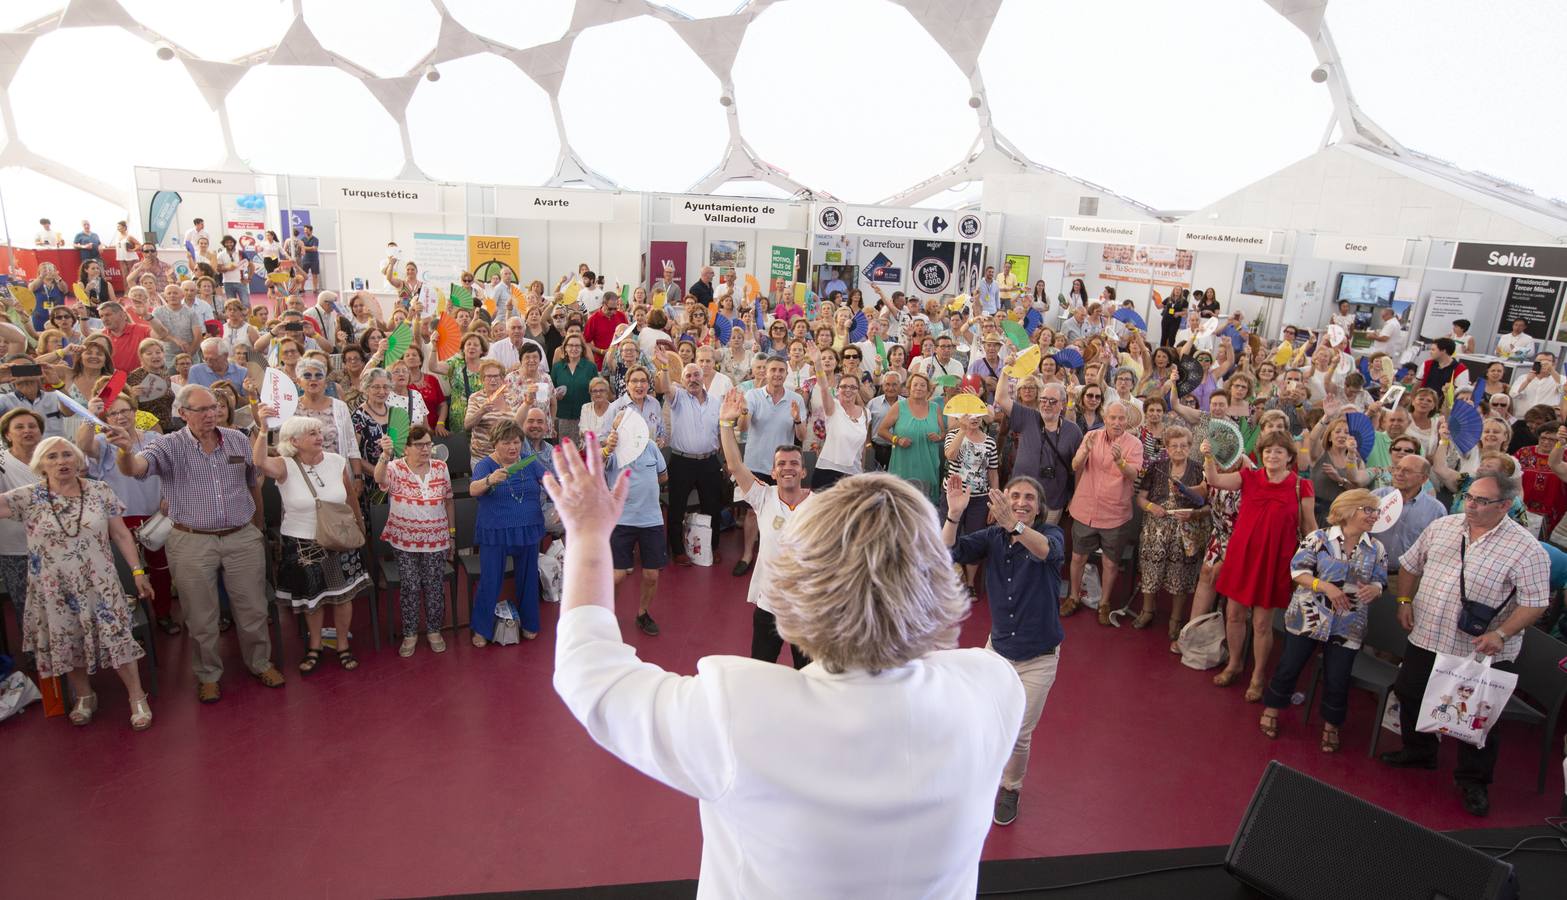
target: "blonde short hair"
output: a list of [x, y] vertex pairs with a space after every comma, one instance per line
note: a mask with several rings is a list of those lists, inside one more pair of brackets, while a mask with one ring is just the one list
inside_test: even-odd
[[1332, 502], [1328, 513], [1327, 520], [1330, 525], [1340, 525], [1349, 520], [1358, 508], [1365, 506], [1379, 506], [1379, 498], [1367, 489], [1358, 488], [1345, 491]]
[[887, 474], [864, 474], [841, 480], [832, 491], [818, 494], [794, 517], [779, 539], [779, 550], [765, 594], [775, 612], [778, 633], [833, 673], [858, 670], [874, 673], [900, 667], [930, 652], [956, 646], [959, 624], [967, 615], [970, 607], [940, 534], [936, 512], [924, 495], [903, 479]]
[[69, 450], [76, 462], [78, 475], [84, 475], [86, 471], [86, 459], [81, 450], [72, 442], [62, 436], [51, 436], [43, 439], [35, 449], [28, 468], [41, 479], [47, 479], [44, 469], [46, 456], [58, 446], [62, 446]]
[[322, 433], [322, 422], [308, 416], [294, 415], [284, 421], [280, 427], [276, 448], [278, 455], [289, 459], [296, 455], [297, 449], [294, 442], [298, 436], [312, 432]]

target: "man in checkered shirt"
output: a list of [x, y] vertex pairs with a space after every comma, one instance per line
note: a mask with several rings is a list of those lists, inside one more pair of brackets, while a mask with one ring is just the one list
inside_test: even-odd
[[[1519, 491], [1518, 485], [1493, 474], [1482, 474], [1468, 487], [1462, 514], [1443, 517], [1432, 523], [1398, 561], [1398, 621], [1412, 634], [1393, 690], [1399, 699], [1403, 749], [1381, 755], [1382, 762], [1398, 767], [1436, 769], [1437, 735], [1415, 731], [1424, 694], [1438, 652], [1459, 656], [1480, 653], [1494, 656], [1493, 668], [1512, 672], [1526, 631], [1544, 614], [1549, 600], [1549, 557], [1536, 538], [1506, 515]], [[1455, 779], [1462, 792], [1465, 810], [1482, 817], [1489, 813], [1488, 792], [1500, 742], [1493, 732], [1482, 749], [1460, 742]], [[1477, 637], [1458, 630], [1463, 598], [1495, 611], [1485, 632]]]

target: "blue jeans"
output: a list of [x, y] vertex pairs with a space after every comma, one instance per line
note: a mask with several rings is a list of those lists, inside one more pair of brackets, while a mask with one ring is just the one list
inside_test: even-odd
[[493, 640], [495, 628], [495, 609], [498, 602], [505, 573], [506, 557], [513, 559], [514, 597], [519, 616], [520, 630], [536, 633], [540, 630], [539, 600], [540, 590], [538, 570], [538, 543], [522, 546], [502, 546], [479, 543], [480, 577], [469, 622], [473, 631], [488, 640]]
[[1353, 663], [1359, 650], [1294, 634], [1285, 634], [1281, 657], [1274, 674], [1264, 693], [1263, 704], [1270, 708], [1288, 708], [1299, 676], [1318, 647], [1322, 648], [1324, 687], [1319, 707], [1323, 720], [1335, 726], [1342, 725], [1347, 715], [1347, 700]]

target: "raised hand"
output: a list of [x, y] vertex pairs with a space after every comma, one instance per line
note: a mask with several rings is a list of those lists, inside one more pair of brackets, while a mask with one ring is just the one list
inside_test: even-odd
[[728, 391], [724, 396], [721, 402], [720, 415], [720, 420], [736, 420], [747, 411], [747, 405], [744, 397], [738, 389]]
[[606, 542], [614, 528], [624, 507], [629, 489], [629, 470], [621, 472], [613, 488], [607, 485], [603, 476], [603, 463], [596, 435], [590, 432], [586, 437], [586, 455], [579, 455], [573, 442], [566, 438], [554, 451], [555, 473], [545, 473], [542, 484], [554, 503], [570, 538]]
[[970, 499], [968, 490], [958, 475], [954, 473], [949, 475], [944, 484], [945, 495], [947, 502], [947, 514], [949, 518], [959, 518], [966, 509]]

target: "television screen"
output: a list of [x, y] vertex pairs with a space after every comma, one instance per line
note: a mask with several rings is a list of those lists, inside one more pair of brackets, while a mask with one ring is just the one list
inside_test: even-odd
[[1240, 293], [1275, 298], [1284, 298], [1287, 281], [1288, 265], [1248, 261], [1244, 265]]
[[1336, 301], [1347, 301], [1351, 303], [1384, 306], [1391, 305], [1398, 281], [1397, 276], [1376, 275], [1349, 273], [1340, 273]]

